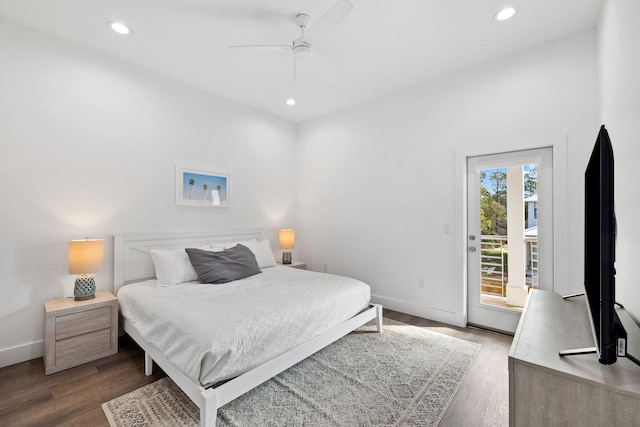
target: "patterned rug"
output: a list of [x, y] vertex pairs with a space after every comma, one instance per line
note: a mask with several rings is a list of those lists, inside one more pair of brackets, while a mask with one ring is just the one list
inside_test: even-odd
[[[458, 389], [480, 349], [481, 345], [386, 319], [382, 334], [375, 333], [375, 327], [367, 325], [348, 335], [228, 404], [218, 410], [216, 426], [434, 426], [438, 424]], [[103, 409], [112, 427], [171, 426], [198, 426], [199, 410], [168, 377], [153, 383], [103, 404]]]

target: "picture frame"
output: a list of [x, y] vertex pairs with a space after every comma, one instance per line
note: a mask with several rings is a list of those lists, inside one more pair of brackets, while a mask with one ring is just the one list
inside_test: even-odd
[[231, 177], [229, 173], [224, 173], [208, 171], [177, 166], [176, 169], [176, 206], [183, 206], [208, 207], [231, 207], [230, 186]]

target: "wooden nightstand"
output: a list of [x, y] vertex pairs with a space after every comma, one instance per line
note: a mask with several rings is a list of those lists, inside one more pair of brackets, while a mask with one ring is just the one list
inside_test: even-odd
[[304, 262], [296, 261], [292, 261], [291, 264], [283, 264], [280, 262], [277, 263], [278, 265], [293, 268], [302, 269], [306, 270], [306, 263]]
[[48, 301], [44, 303], [45, 325], [45, 344], [44, 357], [45, 371], [47, 375], [117, 353], [118, 349], [118, 307], [117, 298], [109, 292], [98, 292], [93, 299], [79, 301], [69, 298]]

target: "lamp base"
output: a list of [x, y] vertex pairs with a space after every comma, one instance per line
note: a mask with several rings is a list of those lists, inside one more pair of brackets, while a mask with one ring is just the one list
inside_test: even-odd
[[82, 274], [76, 279], [74, 289], [74, 296], [76, 301], [91, 299], [95, 297], [95, 290], [96, 292], [95, 282], [94, 278], [88, 274]]
[[291, 252], [283, 252], [282, 257], [282, 264], [291, 264], [292, 262], [292, 257]]

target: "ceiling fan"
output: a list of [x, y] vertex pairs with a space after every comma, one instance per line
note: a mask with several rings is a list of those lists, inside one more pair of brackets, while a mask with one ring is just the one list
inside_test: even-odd
[[305, 57], [311, 57], [315, 62], [326, 80], [332, 82], [336, 81], [335, 77], [314, 48], [331, 32], [350, 14], [354, 7], [352, 3], [348, 0], [339, 0], [329, 9], [310, 28], [311, 18], [308, 14], [300, 13], [296, 15], [295, 23], [300, 29], [302, 35], [288, 44], [269, 45], [265, 44], [239, 45], [232, 45], [227, 47], [232, 48], [278, 48], [293, 53], [294, 65], [294, 82], [296, 81], [297, 75], [297, 61]]

